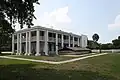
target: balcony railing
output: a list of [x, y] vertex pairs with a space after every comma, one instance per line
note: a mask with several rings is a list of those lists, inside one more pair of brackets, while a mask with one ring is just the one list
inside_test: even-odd
[[74, 44], [78, 44], [78, 41], [74, 41]]
[[22, 42], [25, 42], [26, 40], [26, 38], [22, 38]]
[[62, 39], [60, 38], [58, 38], [58, 43], [62, 43]]
[[17, 43], [17, 39], [16, 40], [15, 38], [14, 43]]
[[51, 42], [55, 42], [56, 39], [52, 37], [48, 37], [48, 41]]
[[36, 41], [36, 36], [32, 36], [34, 37], [31, 37], [31, 41]]
[[69, 43], [69, 42], [68, 38], [67, 40], [64, 40], [64, 43]]
[[40, 40], [44, 41], [45, 40], [45, 36], [40, 36], [40, 38], [39, 36]]

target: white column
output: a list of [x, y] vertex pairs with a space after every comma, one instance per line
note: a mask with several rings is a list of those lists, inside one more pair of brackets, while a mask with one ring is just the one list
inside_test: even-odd
[[27, 55], [31, 55], [31, 31], [29, 31], [29, 54]]
[[28, 53], [28, 32], [26, 32], [26, 51], [25, 55], [29, 54]]
[[82, 35], [80, 38], [80, 46], [82, 49]]
[[74, 35], [73, 37], [73, 48], [74, 46]]
[[46, 29], [45, 33], [44, 38], [45, 36], [45, 40], [44, 49], [45, 55], [48, 55], [48, 31]]
[[12, 34], [12, 54], [14, 54], [14, 34]]
[[56, 33], [56, 55], [58, 55], [58, 33]]
[[22, 33], [20, 33], [20, 51], [19, 55], [21, 55], [22, 51]]
[[70, 42], [70, 35], [69, 38], [69, 48], [71, 43]]
[[19, 34], [17, 34], [17, 54], [15, 55], [19, 54]]
[[62, 43], [61, 44], [63, 49], [64, 45], [64, 37], [62, 33]]
[[39, 39], [40, 35], [40, 31], [38, 30], [37, 29], [36, 36], [36, 52], [35, 56], [40, 56], [39, 50], [40, 46], [40, 40]]
[[78, 36], [78, 46], [80, 46], [80, 40]]

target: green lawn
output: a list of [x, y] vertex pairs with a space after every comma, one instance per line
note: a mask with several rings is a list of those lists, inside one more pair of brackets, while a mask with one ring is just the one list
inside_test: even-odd
[[26, 61], [12, 60], [8, 59], [4, 59], [0, 58], [0, 80], [120, 80], [120, 54], [110, 54], [102, 56], [101, 56], [78, 61], [70, 63], [58, 65], [53, 65], [41, 63], [37, 63]]

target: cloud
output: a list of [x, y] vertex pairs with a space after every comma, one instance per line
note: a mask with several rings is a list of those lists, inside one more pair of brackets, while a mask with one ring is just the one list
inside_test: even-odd
[[[35, 17], [36, 15], [37, 19], [34, 19], [33, 22], [34, 26], [41, 26], [45, 27], [52, 28], [59, 30], [62, 30], [67, 32], [71, 32], [71, 28], [70, 30], [71, 27], [70, 26], [72, 21], [68, 14], [69, 12], [69, 7], [68, 6], [64, 6], [66, 7], [58, 8], [50, 12], [47, 12], [39, 13], [39, 9], [40, 11], [39, 7], [35, 7], [37, 11], [35, 13]], [[20, 25], [17, 23], [15, 28], [17, 31], [20, 30], [20, 26], [19, 28]], [[23, 29], [27, 28], [27, 27], [25, 24]]]
[[71, 23], [72, 21], [70, 17], [68, 15], [68, 9], [69, 11], [68, 6], [61, 8], [59, 8], [51, 12], [44, 12], [43, 15], [38, 18], [36, 18], [38, 19], [34, 21], [34, 25], [40, 25], [45, 27], [49, 27], [52, 26], [57, 29], [61, 28], [63, 25], [65, 28], [66, 25]]
[[115, 19], [114, 23], [112, 24], [108, 24], [108, 29], [112, 30], [116, 30], [120, 29], [120, 15], [118, 15]]

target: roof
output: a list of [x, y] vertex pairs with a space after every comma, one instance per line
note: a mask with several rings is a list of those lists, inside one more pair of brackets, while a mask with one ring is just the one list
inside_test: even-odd
[[87, 50], [91, 50], [87, 48], [75, 47], [67, 47], [59, 50], [60, 51], [80, 51]]
[[79, 37], [81, 36], [76, 34], [69, 32], [71, 33], [60, 30], [58, 30], [50, 28], [48, 28], [40, 26], [36, 26], [34, 27], [33, 27], [25, 29], [20, 30], [15, 32], [14, 34], [19, 33], [23, 33], [29, 31], [33, 31], [37, 29], [48, 30], [54, 32], [62, 33], [70, 35], [79, 36]]

